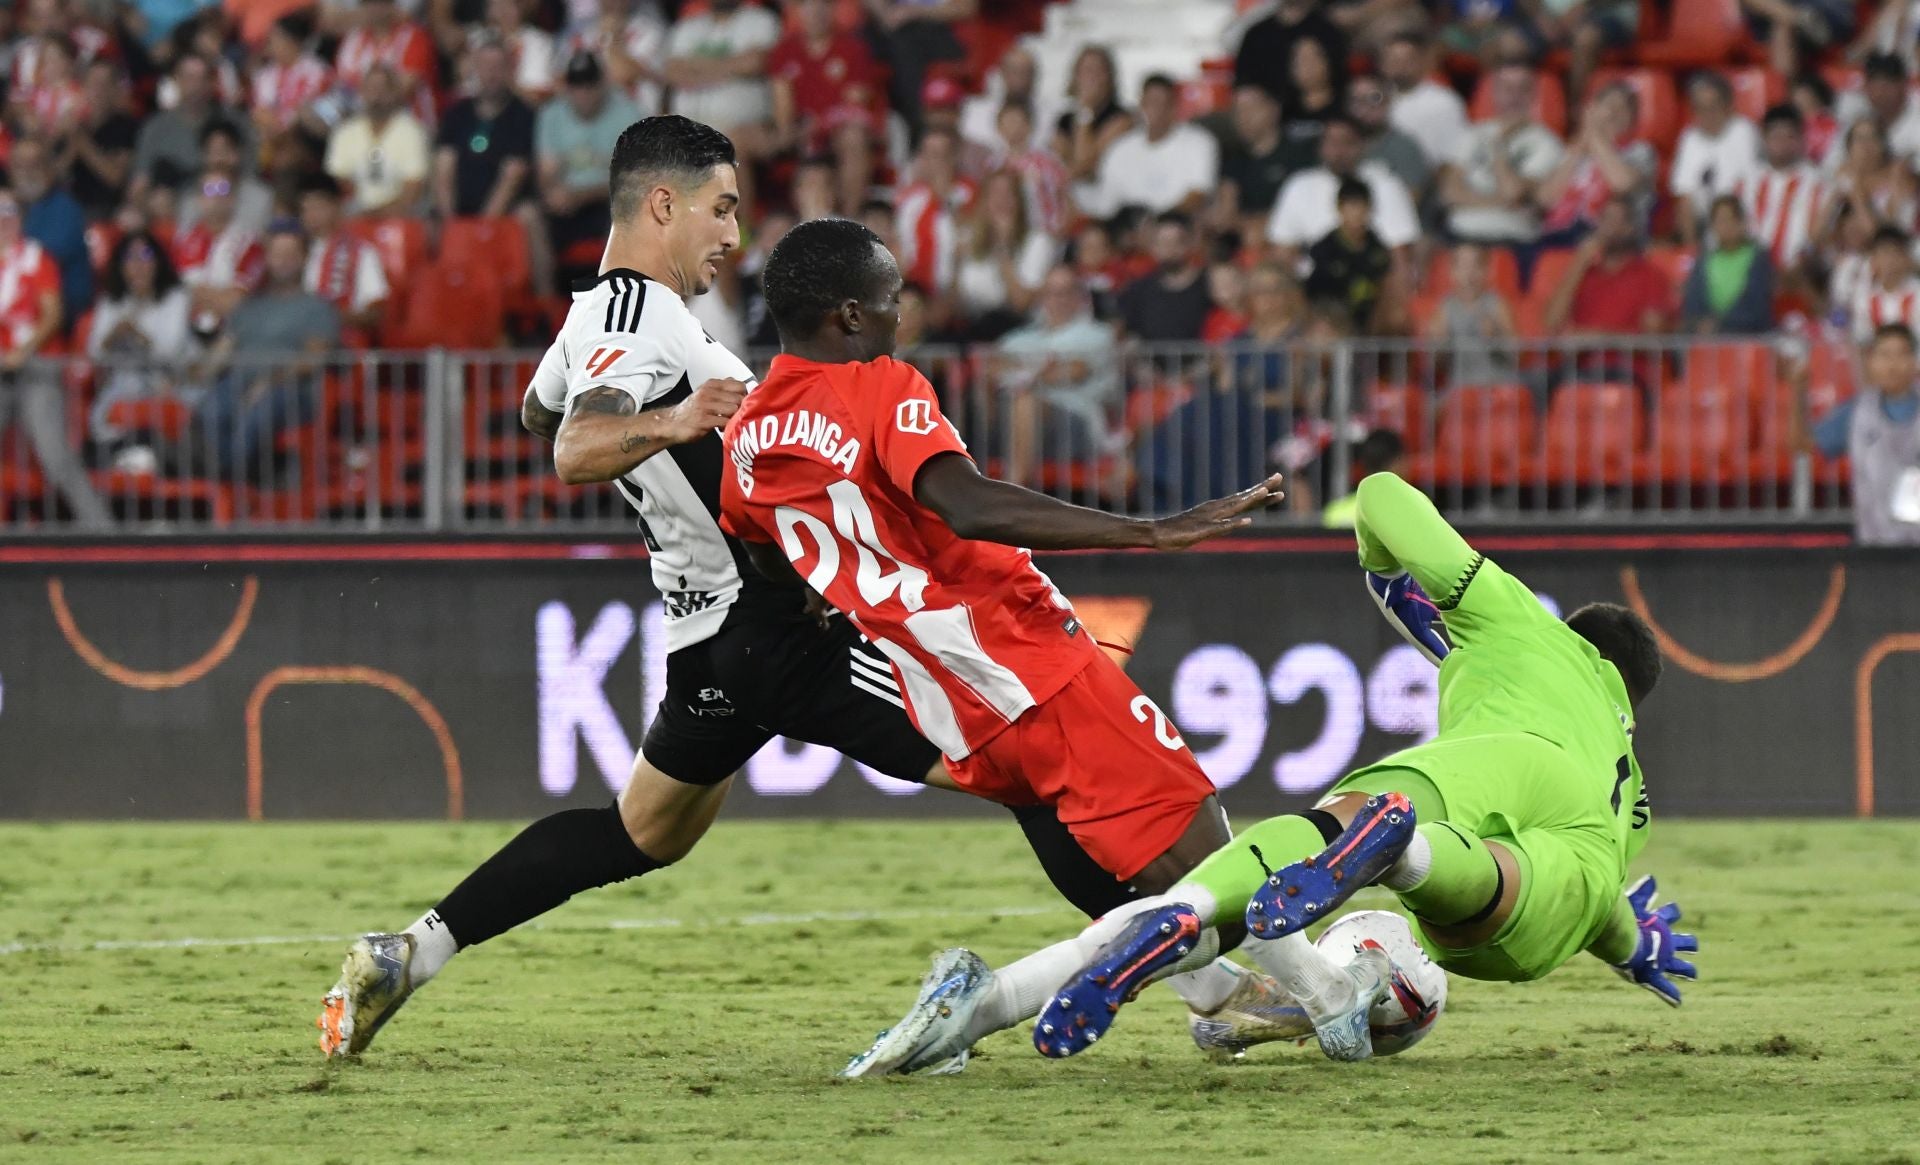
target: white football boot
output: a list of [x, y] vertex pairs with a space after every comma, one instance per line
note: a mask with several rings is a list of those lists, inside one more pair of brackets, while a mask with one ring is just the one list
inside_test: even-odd
[[367, 934], [353, 944], [346, 955], [338, 982], [323, 998], [323, 1011], [315, 1025], [321, 1031], [319, 1045], [327, 1059], [360, 1054], [371, 1042], [379, 1030], [414, 991], [409, 969], [416, 945], [411, 934]]
[[945, 1075], [960, 1072], [967, 1063], [970, 1047], [963, 1042], [969, 1019], [993, 984], [992, 972], [983, 959], [966, 949], [952, 948], [936, 955], [911, 1009], [898, 1023], [880, 1033], [869, 1049], [853, 1057], [839, 1075], [845, 1078], [899, 1074]]

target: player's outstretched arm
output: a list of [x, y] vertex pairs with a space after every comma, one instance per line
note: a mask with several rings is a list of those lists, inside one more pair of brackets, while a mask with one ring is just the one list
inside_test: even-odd
[[1010, 483], [983, 476], [969, 456], [946, 452], [929, 459], [914, 476], [914, 497], [937, 514], [959, 537], [1031, 549], [1181, 549], [1249, 524], [1248, 511], [1274, 504], [1282, 498], [1279, 474], [1239, 494], [1207, 503], [1173, 517], [1153, 520], [1128, 518], [1066, 503]]
[[524, 397], [521, 416], [524, 429], [550, 443], [555, 441], [559, 427], [564, 417], [563, 413], [547, 409], [539, 397], [536, 388], [529, 386]]
[[636, 398], [627, 390], [609, 385], [590, 388], [574, 398], [555, 435], [554, 463], [558, 476], [569, 485], [616, 480], [664, 449], [696, 440], [725, 425], [743, 402], [747, 386], [737, 379], [708, 380], [675, 406], [640, 411]]
[[1398, 476], [1385, 472], [1371, 475], [1361, 482], [1357, 491], [1356, 531], [1362, 568], [1381, 575], [1393, 575], [1405, 570], [1434, 600], [1443, 600], [1454, 592], [1479, 557], [1472, 547], [1450, 526], [1424, 494]]

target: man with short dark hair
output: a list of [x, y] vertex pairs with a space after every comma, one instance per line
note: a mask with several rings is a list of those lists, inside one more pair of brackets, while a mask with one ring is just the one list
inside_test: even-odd
[[[232, 186], [234, 203], [233, 223], [238, 229], [257, 236], [263, 234], [274, 217], [274, 194], [267, 184], [251, 174], [246, 153], [247, 141], [237, 124], [222, 118], [214, 118], [205, 125], [200, 135], [203, 163], [201, 186], [214, 179], [224, 179]], [[182, 199], [178, 225], [183, 228], [194, 226], [200, 215], [200, 204], [196, 193]]]
[[1159, 215], [1153, 225], [1149, 251], [1157, 270], [1134, 281], [1120, 292], [1118, 302], [1120, 321], [1125, 335], [1144, 342], [1198, 342], [1212, 305], [1190, 219], [1176, 211]]
[[316, 173], [303, 182], [299, 200], [300, 223], [307, 236], [309, 253], [303, 279], [304, 289], [332, 303], [342, 317], [344, 326], [360, 341], [372, 340], [383, 322], [391, 290], [377, 247], [343, 228], [342, 194], [337, 183], [327, 175]]
[[1349, 177], [1340, 184], [1337, 197], [1339, 225], [1307, 251], [1311, 270], [1304, 286], [1308, 299], [1319, 306], [1333, 306], [1357, 334], [1374, 334], [1390, 311], [1377, 311], [1389, 295], [1394, 263], [1392, 254], [1369, 226], [1373, 206], [1371, 190], [1364, 182]]
[[527, 192], [534, 149], [534, 112], [513, 90], [513, 63], [505, 44], [488, 38], [470, 48], [467, 61], [473, 83], [473, 95], [454, 104], [441, 119], [434, 157], [434, 209], [444, 219], [473, 216], [502, 217], [512, 212]]
[[1300, 95], [1291, 77], [1291, 67], [1294, 45], [1302, 39], [1318, 40], [1330, 65], [1332, 88], [1338, 93], [1344, 86], [1348, 64], [1347, 38], [1325, 12], [1323, 0], [1282, 0], [1271, 14], [1248, 27], [1235, 56], [1234, 85], [1257, 85], [1272, 94], [1285, 111], [1300, 107]]
[[1221, 230], [1239, 229], [1243, 242], [1251, 243], [1263, 237], [1266, 222], [1290, 172], [1287, 159], [1289, 149], [1281, 130], [1281, 109], [1271, 93], [1257, 85], [1239, 85], [1234, 92], [1231, 113], [1236, 142], [1221, 158], [1219, 189], [1213, 212], [1214, 225]]
[[1830, 175], [1837, 175], [1846, 165], [1846, 139], [1853, 124], [1861, 119], [1870, 120], [1883, 131], [1891, 153], [1911, 165], [1920, 159], [1920, 99], [1911, 92], [1909, 68], [1902, 56], [1891, 53], [1873, 53], [1862, 64], [1863, 81], [1859, 95], [1843, 102], [1843, 107], [1853, 106], [1839, 125], [1823, 166]]
[[155, 183], [185, 189], [196, 183], [203, 169], [200, 134], [211, 119], [229, 117], [217, 99], [213, 64], [196, 53], [184, 53], [175, 60], [171, 74], [178, 95], [174, 107], [150, 115], [142, 124], [134, 149], [133, 170], [136, 193]]
[[1831, 212], [1829, 187], [1823, 172], [1807, 158], [1803, 116], [1795, 106], [1783, 103], [1767, 110], [1762, 123], [1763, 164], [1737, 182], [1734, 193], [1740, 198], [1753, 225], [1755, 236], [1766, 246], [1778, 271], [1792, 272], [1811, 252]]
[[1670, 171], [1669, 190], [1679, 203], [1675, 217], [1683, 245], [1692, 246], [1715, 196], [1734, 192], [1740, 181], [1756, 169], [1760, 160], [1759, 134], [1753, 123], [1735, 111], [1731, 84], [1719, 73], [1704, 72], [1696, 74], [1688, 84], [1687, 97], [1691, 116], [1678, 142]]
[[[1850, 457], [1856, 536], [1861, 545], [1920, 545], [1920, 392], [1914, 333], [1902, 323], [1888, 323], [1875, 330], [1864, 355], [1865, 390], [1837, 405], [1811, 428], [1813, 446], [1828, 459]], [[1799, 401], [1803, 416], [1806, 405], [1804, 391]]]
[[1400, 255], [1420, 237], [1420, 226], [1410, 192], [1382, 163], [1364, 159], [1365, 141], [1354, 121], [1342, 113], [1329, 117], [1320, 144], [1320, 166], [1291, 175], [1283, 187], [1267, 223], [1266, 238], [1277, 248], [1283, 261], [1291, 261], [1337, 226], [1337, 192], [1342, 179], [1358, 178], [1371, 189], [1373, 204], [1372, 227], [1388, 247]]
[[1143, 82], [1140, 101], [1141, 125], [1116, 139], [1100, 162], [1096, 203], [1082, 208], [1092, 215], [1109, 216], [1128, 206], [1139, 206], [1153, 213], [1177, 211], [1191, 215], [1199, 212], [1213, 192], [1219, 171], [1219, 144], [1210, 133], [1178, 119], [1178, 93], [1172, 79], [1156, 73]]
[[1434, 79], [1435, 69], [1431, 45], [1421, 33], [1405, 30], [1389, 38], [1381, 50], [1381, 78], [1390, 86], [1391, 104], [1390, 123], [1420, 145], [1431, 167], [1451, 161], [1461, 151], [1469, 123], [1465, 101], [1449, 86]]

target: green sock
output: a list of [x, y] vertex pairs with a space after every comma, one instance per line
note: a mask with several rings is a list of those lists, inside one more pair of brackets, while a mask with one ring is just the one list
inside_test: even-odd
[[1430, 822], [1417, 826], [1418, 842], [1425, 841], [1429, 862], [1425, 876], [1412, 887], [1395, 891], [1402, 902], [1418, 917], [1438, 925], [1454, 925], [1484, 912], [1500, 889], [1500, 874], [1493, 855], [1482, 840], [1445, 822]]
[[[1263, 820], [1237, 835], [1229, 844], [1214, 853], [1181, 880], [1168, 897], [1181, 900], [1183, 887], [1199, 887], [1211, 896], [1211, 902], [1195, 902], [1207, 923], [1219, 918], [1240, 919], [1252, 896], [1267, 879], [1267, 867], [1276, 869], [1321, 852], [1328, 844], [1319, 827], [1305, 816], [1286, 815]], [[1253, 846], [1260, 850], [1260, 858], [1254, 857]]]

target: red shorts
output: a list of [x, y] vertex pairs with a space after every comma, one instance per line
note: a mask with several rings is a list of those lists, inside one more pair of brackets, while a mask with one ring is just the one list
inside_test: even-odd
[[1105, 654], [1101, 653], [1056, 695], [1029, 711], [964, 761], [946, 763], [957, 784], [969, 793], [1005, 804], [1046, 804], [1056, 808], [1059, 818], [1097, 863], [1121, 880], [1130, 879], [1176, 844], [1214, 786], [1165, 716]]

